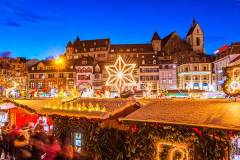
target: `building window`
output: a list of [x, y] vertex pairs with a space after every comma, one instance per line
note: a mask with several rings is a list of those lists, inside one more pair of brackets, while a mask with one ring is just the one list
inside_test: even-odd
[[39, 74], [39, 78], [42, 79], [44, 78], [44, 75], [43, 74]]
[[188, 67], [185, 67], [184, 70], [186, 72], [188, 72]]
[[153, 60], [153, 64], [156, 64], [156, 60]]
[[69, 78], [73, 78], [73, 73], [69, 73]]
[[90, 80], [90, 75], [78, 75], [78, 80]]
[[198, 71], [198, 67], [196, 66], [194, 66], [194, 71]]
[[48, 78], [54, 78], [54, 74], [50, 73], [52, 74], [48, 74]]
[[35, 88], [35, 83], [34, 82], [30, 82], [30, 88], [33, 89]]
[[32, 70], [34, 70], [34, 67], [32, 67]]
[[196, 45], [199, 46], [200, 46], [200, 42], [201, 44], [200, 39], [198, 36], [196, 39]]
[[30, 79], [34, 79], [34, 74], [30, 74]]
[[43, 87], [43, 82], [38, 82], [38, 89], [42, 89]]
[[59, 73], [59, 78], [64, 78], [64, 74], [63, 73]]
[[203, 71], [207, 71], [207, 67], [205, 65], [203, 68]]
[[170, 78], [169, 80], [169, 84], [172, 84], [172, 80]]
[[74, 81], [73, 80], [69, 80], [68, 83], [68, 85], [74, 85]]
[[145, 60], [142, 60], [142, 65], [146, 64], [145, 63]]
[[165, 69], [168, 69], [169, 68], [168, 65], [165, 65]]

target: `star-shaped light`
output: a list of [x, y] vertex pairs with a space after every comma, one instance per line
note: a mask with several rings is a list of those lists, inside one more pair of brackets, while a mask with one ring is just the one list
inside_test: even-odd
[[114, 65], [106, 66], [105, 65], [108, 74], [109, 76], [106, 82], [106, 85], [109, 86], [115, 86], [115, 87], [119, 93], [123, 91], [126, 85], [130, 85], [135, 83], [135, 81], [133, 77], [133, 72], [136, 65], [134, 64], [126, 64], [122, 58], [123, 57], [119, 56]]

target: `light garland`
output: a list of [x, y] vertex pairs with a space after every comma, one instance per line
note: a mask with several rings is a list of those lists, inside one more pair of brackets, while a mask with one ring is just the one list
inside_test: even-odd
[[137, 64], [126, 64], [122, 58], [123, 57], [119, 56], [114, 65], [106, 66], [105, 67], [107, 72], [109, 76], [106, 82], [106, 85], [109, 86], [114, 86], [120, 94], [123, 90], [124, 90], [125, 86], [129, 84], [134, 84], [135, 82], [134, 78], [133, 77], [133, 72], [136, 65]]
[[97, 102], [95, 106], [90, 102], [87, 106], [84, 102], [82, 104], [78, 103], [74, 107], [73, 103], [69, 103], [69, 105], [65, 103], [60, 105], [58, 105], [52, 104], [54, 105], [49, 104], [45, 106], [44, 105], [44, 109], [60, 110], [73, 111], [80, 111], [97, 112], [106, 112], [106, 107], [100, 107], [98, 103]]
[[163, 141], [161, 141], [157, 143], [157, 155], [156, 160], [162, 160], [159, 157], [163, 147], [161, 146], [168, 146], [173, 147], [168, 154], [168, 160], [174, 160], [174, 156], [176, 152], [182, 153], [181, 154], [181, 156], [179, 160], [187, 160], [189, 159], [189, 155], [188, 148], [186, 144], [174, 143], [167, 142]]
[[237, 68], [233, 68], [232, 73], [232, 77], [230, 77], [230, 82], [228, 83], [230, 83], [227, 89], [228, 89], [228, 92], [232, 94], [240, 92], [240, 69], [238, 66]]

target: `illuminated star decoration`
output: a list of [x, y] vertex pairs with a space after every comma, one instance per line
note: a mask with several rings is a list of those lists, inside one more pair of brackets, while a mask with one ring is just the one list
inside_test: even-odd
[[135, 83], [135, 81], [133, 77], [133, 72], [136, 65], [134, 64], [126, 64], [122, 58], [123, 57], [119, 56], [114, 65], [106, 66], [105, 65], [108, 74], [109, 76], [106, 82], [106, 85], [109, 86], [114, 86], [120, 94], [123, 91], [126, 85], [130, 85]]

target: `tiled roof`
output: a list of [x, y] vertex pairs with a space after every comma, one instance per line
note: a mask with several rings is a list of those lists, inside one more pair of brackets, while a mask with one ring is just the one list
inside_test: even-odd
[[141, 108], [130, 114], [120, 120], [132, 121], [155, 122], [165, 124], [171, 124], [203, 127], [216, 128], [227, 129], [240, 130], [240, 109], [239, 111], [240, 102], [234, 102], [227, 100], [154, 100], [149, 100], [148, 102], [144, 102], [145, 104]]
[[111, 47], [110, 52], [113, 53], [129, 52], [131, 53], [132, 52], [144, 53], [145, 52], [153, 52], [153, 49], [151, 44], [112, 44]]
[[[238, 56], [234, 59], [231, 61], [229, 62], [231, 63], [238, 62], [236, 61], [240, 60], [240, 56], [239, 54], [239, 56]], [[240, 53], [239, 51], [239, 53], [240, 55]]]
[[193, 19], [192, 25], [191, 26], [186, 36], [190, 35], [190, 33], [191, 35], [197, 25], [199, 24]]
[[228, 55], [236, 54], [240, 54], [240, 42], [235, 42], [233, 43], [226, 49], [222, 52], [216, 55], [216, 58], [219, 59], [220, 59]]
[[[78, 36], [77, 39], [73, 42], [73, 46], [77, 51], [78, 52], [82, 53], [83, 52], [99, 51], [99, 50], [96, 49], [99, 48], [100, 48], [100, 51], [106, 51], [109, 47], [110, 39], [106, 38], [107, 39], [103, 39], [87, 40], [80, 40], [80, 39]], [[67, 44], [71, 45], [70, 43]]]

